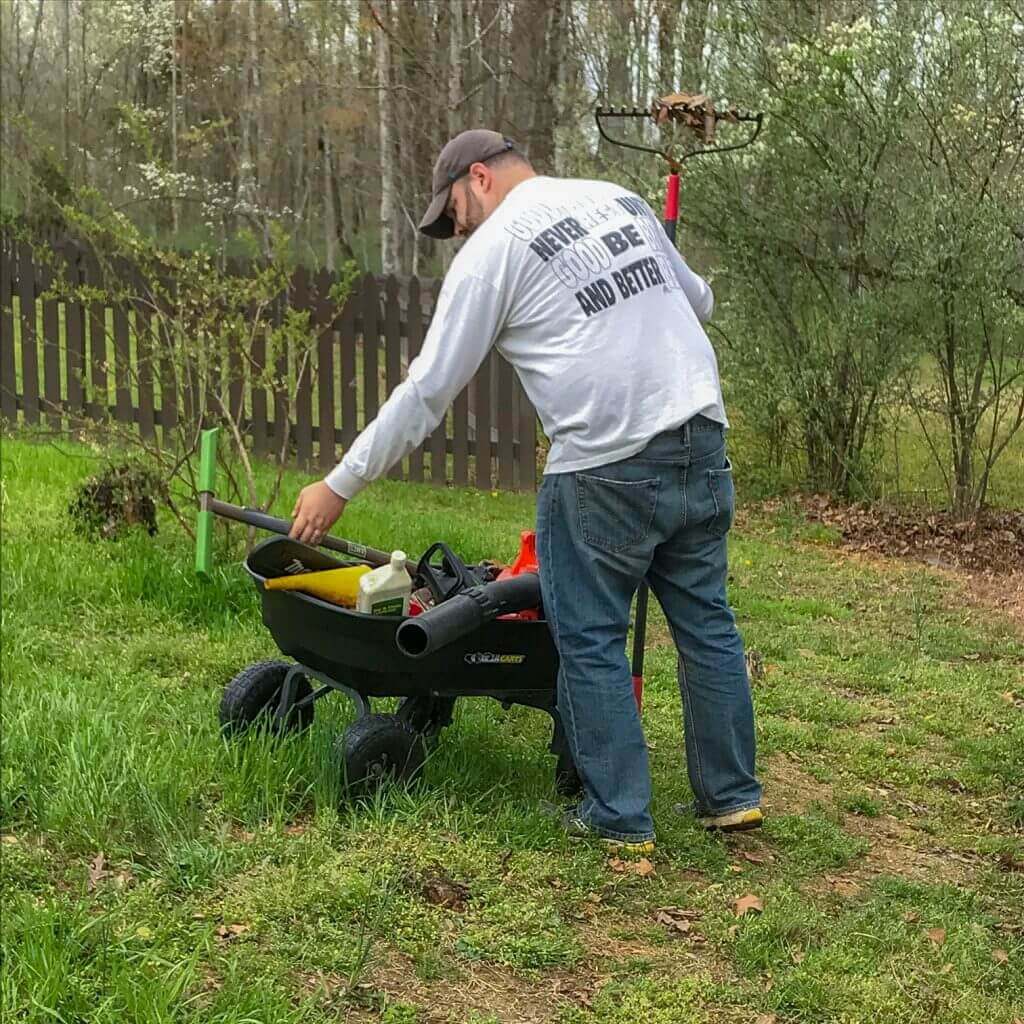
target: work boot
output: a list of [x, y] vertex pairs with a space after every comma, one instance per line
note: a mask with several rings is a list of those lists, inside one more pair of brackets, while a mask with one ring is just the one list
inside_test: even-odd
[[760, 828], [765, 817], [760, 807], [747, 808], [715, 815], [699, 815], [694, 804], [675, 804], [674, 811], [679, 815], [689, 817], [696, 817], [698, 821], [706, 830], [726, 833], [744, 831]]
[[602, 835], [591, 827], [579, 814], [577, 805], [566, 809], [546, 802], [541, 809], [550, 816], [557, 817], [571, 840], [598, 840], [609, 852], [628, 857], [650, 857], [655, 851], [656, 845], [654, 840], [629, 841], [610, 838]]

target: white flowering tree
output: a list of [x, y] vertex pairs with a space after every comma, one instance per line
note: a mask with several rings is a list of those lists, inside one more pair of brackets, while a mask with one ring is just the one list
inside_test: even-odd
[[720, 90], [767, 111], [766, 127], [756, 145], [733, 156], [695, 160], [684, 184], [683, 216], [698, 236], [714, 240], [728, 382], [737, 389], [741, 414], [751, 417], [773, 455], [798, 450], [811, 486], [847, 496], [871, 492], [871, 461], [881, 417], [903, 396], [924, 428], [934, 458], [947, 479], [950, 505], [966, 516], [981, 506], [994, 465], [1022, 425], [1024, 391], [1021, 308], [1024, 111], [1021, 21], [1009, 4], [968, 5], [925, 0], [876, 8], [866, 17], [817, 29], [800, 10], [769, 20], [764, 4], [736, 12], [712, 68]]

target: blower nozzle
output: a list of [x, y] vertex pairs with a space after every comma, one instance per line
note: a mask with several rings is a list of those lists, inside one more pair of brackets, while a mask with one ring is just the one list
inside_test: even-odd
[[516, 576], [469, 588], [413, 618], [406, 619], [396, 630], [396, 645], [409, 658], [422, 658], [470, 633], [499, 616], [537, 607], [541, 600], [539, 577], [536, 573], [523, 573]]

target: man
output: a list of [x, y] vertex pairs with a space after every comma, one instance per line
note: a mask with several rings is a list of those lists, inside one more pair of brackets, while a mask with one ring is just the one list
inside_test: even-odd
[[761, 789], [755, 777], [753, 711], [742, 646], [726, 597], [726, 536], [734, 511], [733, 481], [724, 443], [726, 422], [715, 356], [701, 325], [712, 312], [712, 290], [684, 263], [646, 202], [613, 183], [539, 177], [512, 143], [493, 131], [465, 131], [444, 147], [433, 170], [433, 198], [419, 228], [433, 238], [466, 238], [445, 279], [423, 348], [405, 379], [326, 479], [303, 488], [293, 511], [293, 538], [319, 543], [351, 498], [426, 438], [494, 345], [514, 365], [552, 443], [536, 514], [543, 605], [561, 660], [557, 702], [586, 795], [563, 819], [571, 835], [594, 836], [633, 853], [653, 850], [648, 757], [625, 650], [631, 600], [640, 581], [647, 579], [663, 607], [678, 651], [688, 770], [698, 817], [706, 827], [728, 830], [759, 826]]

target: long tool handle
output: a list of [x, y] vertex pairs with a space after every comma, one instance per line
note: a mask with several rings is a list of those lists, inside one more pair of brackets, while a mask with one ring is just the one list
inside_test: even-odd
[[[641, 700], [643, 682], [646, 628], [649, 599], [649, 586], [644, 580], [640, 585], [637, 592], [632, 663], [631, 669], [634, 682], [634, 689], [638, 704]], [[675, 245], [678, 217], [680, 176], [674, 169], [668, 176], [664, 209], [664, 228], [670, 241]]]
[[[291, 530], [292, 522], [246, 507], [238, 506], [224, 502], [211, 496], [202, 495], [201, 500], [201, 508], [223, 518], [229, 519], [271, 532], [287, 536]], [[371, 565], [380, 566], [390, 563], [391, 553], [328, 535], [317, 545], [358, 559]]]

